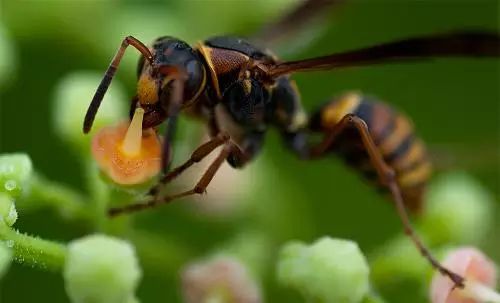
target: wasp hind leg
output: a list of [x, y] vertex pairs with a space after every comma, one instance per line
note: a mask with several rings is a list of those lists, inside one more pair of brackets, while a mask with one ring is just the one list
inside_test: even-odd
[[348, 128], [353, 128], [358, 131], [362, 139], [362, 143], [368, 154], [371, 162], [375, 169], [381, 182], [389, 189], [393, 201], [404, 228], [405, 233], [409, 236], [422, 255], [428, 260], [430, 264], [442, 274], [447, 276], [452, 280], [456, 287], [464, 288], [464, 278], [448, 269], [439, 263], [423, 243], [411, 225], [410, 221], [403, 199], [400, 188], [396, 180], [396, 176], [394, 171], [385, 161], [382, 155], [374, 142], [366, 124], [362, 119], [352, 114], [348, 114], [342, 118], [338, 124], [328, 132], [322, 141], [317, 145], [309, 149], [309, 158], [317, 158], [323, 156], [330, 148], [334, 143], [336, 139], [341, 133]]

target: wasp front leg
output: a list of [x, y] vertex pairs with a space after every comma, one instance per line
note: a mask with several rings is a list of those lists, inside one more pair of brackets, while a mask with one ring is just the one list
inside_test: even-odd
[[[175, 168], [160, 179], [158, 183], [149, 190], [148, 194], [148, 198], [143, 201], [122, 207], [112, 208], [107, 212], [111, 216], [115, 216], [120, 214], [133, 212], [148, 208], [152, 208], [162, 204], [168, 203], [176, 199], [195, 194], [199, 194], [203, 193], [215, 174], [222, 164], [232, 152], [243, 153], [236, 144], [232, 143], [229, 136], [225, 133], [219, 133], [219, 134], [197, 148], [191, 155], [189, 159], [182, 164]], [[161, 191], [165, 186], [176, 178], [192, 165], [201, 161], [218, 147], [225, 145], [222, 150], [206, 171], [194, 188], [190, 190], [176, 194], [165, 196], [161, 196]]]

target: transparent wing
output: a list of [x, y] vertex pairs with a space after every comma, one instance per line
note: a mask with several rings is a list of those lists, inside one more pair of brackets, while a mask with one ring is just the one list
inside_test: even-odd
[[302, 0], [295, 7], [291, 7], [289, 11], [282, 16], [262, 26], [250, 39], [254, 43], [262, 47], [275, 50], [282, 49], [280, 46], [287, 44], [284, 50], [290, 52], [290, 50], [297, 51], [299, 48], [310, 44], [310, 40], [314, 39], [321, 28], [325, 28], [320, 24], [325, 22], [328, 16], [331, 16], [332, 12], [337, 11], [345, 0]]

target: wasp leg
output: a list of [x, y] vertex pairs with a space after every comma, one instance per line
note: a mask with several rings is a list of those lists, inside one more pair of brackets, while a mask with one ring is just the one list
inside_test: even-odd
[[167, 108], [167, 112], [169, 113], [170, 117], [168, 121], [163, 144], [162, 153], [162, 173], [165, 174], [169, 171], [171, 159], [170, 148], [171, 144], [173, 141], [176, 130], [179, 112], [182, 104], [183, 98], [183, 94], [186, 78], [185, 72], [179, 69], [175, 69], [170, 76], [175, 77], [173, 90], [170, 101], [169, 108]]
[[[130, 213], [168, 203], [174, 200], [191, 195], [204, 193], [207, 187], [222, 164], [233, 152], [244, 158], [245, 153], [234, 143], [232, 142], [227, 134], [222, 133], [195, 150], [189, 160], [172, 171], [163, 178], [158, 185], [152, 188], [152, 197], [142, 202], [132, 204], [122, 207], [109, 209], [108, 214], [114, 216], [126, 213]], [[174, 179], [189, 167], [195, 163], [200, 161], [215, 149], [223, 144], [224, 147], [215, 160], [210, 165], [193, 189], [180, 193], [162, 197], [158, 194], [161, 187]]]
[[169, 183], [194, 164], [199, 162], [202, 160], [218, 147], [228, 142], [230, 139], [229, 135], [225, 133], [219, 133], [218, 135], [212, 138], [207, 142], [198, 147], [191, 155], [189, 159], [182, 164], [178, 166], [168, 173], [161, 178], [158, 183], [149, 190], [148, 195], [156, 196], [159, 192], [163, 186]]
[[442, 274], [447, 276], [452, 280], [456, 287], [464, 288], [464, 278], [444, 267], [435, 259], [428, 249], [423, 243], [412, 227], [408, 214], [405, 207], [399, 186], [396, 181], [394, 170], [386, 164], [381, 154], [373, 140], [366, 124], [362, 119], [354, 115], [348, 114], [337, 124], [317, 146], [312, 148], [310, 152], [310, 157], [315, 158], [319, 157], [325, 153], [334, 142], [338, 135], [342, 133], [346, 128], [353, 127], [358, 131], [361, 136], [363, 145], [367, 151], [373, 166], [374, 166], [381, 181], [389, 190], [391, 194], [399, 216], [403, 224], [405, 233], [410, 237], [420, 252], [430, 263], [430, 264]]

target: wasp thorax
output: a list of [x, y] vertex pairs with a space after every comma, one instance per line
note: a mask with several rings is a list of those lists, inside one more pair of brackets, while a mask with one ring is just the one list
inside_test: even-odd
[[234, 119], [244, 125], [257, 125], [263, 123], [265, 114], [266, 105], [269, 101], [269, 92], [257, 81], [253, 79], [245, 79], [234, 82], [226, 91], [223, 96], [223, 102], [226, 106]]

